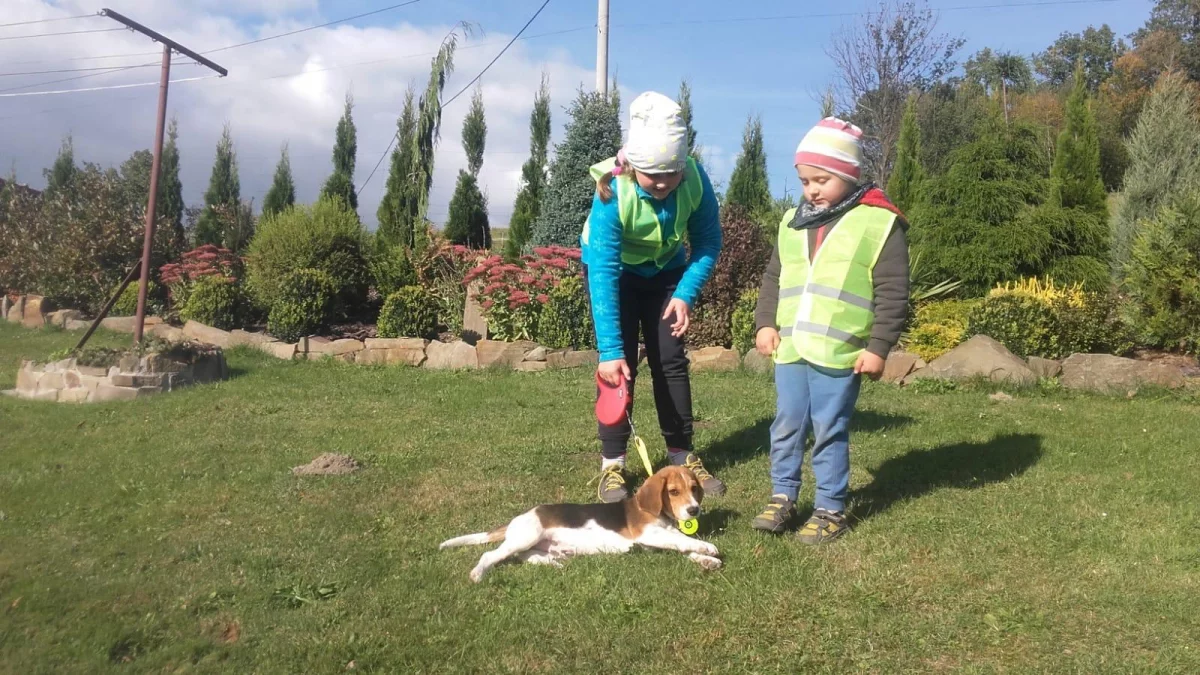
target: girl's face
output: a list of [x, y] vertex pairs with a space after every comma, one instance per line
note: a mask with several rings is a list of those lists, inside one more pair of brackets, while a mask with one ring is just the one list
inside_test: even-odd
[[839, 176], [819, 168], [800, 164], [797, 168], [799, 178], [802, 185], [805, 199], [816, 207], [825, 208], [838, 204], [850, 193], [853, 187], [849, 182]]
[[646, 174], [640, 171], [635, 171], [636, 180], [641, 188], [658, 200], [663, 200], [680, 185], [683, 177], [683, 171], [655, 174]]

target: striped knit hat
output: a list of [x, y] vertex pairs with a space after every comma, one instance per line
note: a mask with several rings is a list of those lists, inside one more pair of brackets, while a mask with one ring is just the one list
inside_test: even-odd
[[841, 177], [855, 185], [860, 181], [860, 167], [863, 161], [861, 146], [862, 130], [848, 122], [829, 116], [821, 121], [805, 135], [799, 144], [795, 156], [795, 165], [808, 165], [828, 171]]

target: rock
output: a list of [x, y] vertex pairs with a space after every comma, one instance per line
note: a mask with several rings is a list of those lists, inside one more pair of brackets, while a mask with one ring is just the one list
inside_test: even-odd
[[189, 320], [185, 324], [182, 330], [183, 335], [187, 338], [208, 344], [214, 345], [223, 348], [228, 348], [233, 345], [234, 341], [232, 336], [229, 332], [206, 325], [195, 321]]
[[62, 374], [64, 387], [69, 389], [82, 388], [82, 383], [80, 377], [80, 373], [76, 370], [68, 370]]
[[1066, 389], [1085, 390], [1106, 393], [1135, 391], [1144, 385], [1172, 389], [1182, 387], [1186, 381], [1180, 369], [1161, 364], [1101, 354], [1074, 354], [1063, 362], [1061, 383]]
[[82, 403], [87, 401], [90, 393], [88, 389], [84, 388], [75, 388], [71, 389], [65, 389], [58, 392], [57, 401], [64, 403]]
[[1004, 392], [996, 392], [988, 396], [990, 401], [998, 403], [1010, 403], [1014, 401], [1014, 398], [1010, 395]]
[[77, 365], [75, 369], [84, 377], [89, 377], [102, 378], [108, 376], [109, 370], [105, 368], [90, 366]]
[[542, 346], [538, 346], [525, 354], [523, 360], [527, 362], [546, 362], [548, 351], [546, 347]]
[[6, 319], [10, 306], [10, 300], [7, 293], [0, 293], [0, 318]]
[[[129, 317], [107, 317], [101, 321], [101, 327], [115, 332], [129, 333], [133, 334], [136, 321], [136, 317], [131, 316]], [[163, 323], [160, 317], [146, 316], [143, 322], [143, 330], [147, 331], [153, 326], [159, 325]]]
[[428, 340], [416, 338], [367, 338], [364, 342], [365, 348], [371, 350], [384, 350], [399, 349], [424, 350], [429, 343]]
[[23, 323], [24, 315], [24, 306], [25, 300], [24, 296], [20, 296], [14, 301], [10, 302], [7, 312], [5, 314], [5, 319], [11, 323]]
[[773, 372], [774, 368], [774, 362], [772, 357], [761, 355], [755, 348], [751, 348], [745, 355], [742, 362], [744, 367], [749, 371], [761, 374], [768, 374]]
[[42, 390], [35, 393], [24, 396], [26, 398], [31, 400], [46, 401], [57, 401], [61, 390], [55, 389], [50, 390]]
[[918, 355], [902, 351], [893, 351], [886, 358], [884, 371], [880, 380], [887, 383], [899, 383], [915, 371], [923, 368], [927, 365]]
[[341, 475], [353, 473], [362, 467], [351, 457], [345, 455], [326, 453], [319, 456], [306, 465], [294, 467], [291, 472], [295, 475]]
[[18, 372], [16, 384], [16, 389], [23, 394], [32, 394], [37, 390], [39, 381], [43, 374], [37, 369], [33, 362], [25, 361]]
[[187, 364], [172, 359], [164, 354], [158, 353], [152, 353], [141, 358], [138, 362], [136, 367], [132, 369], [133, 372], [154, 374], [159, 373], [174, 373], [183, 372], [189, 370]]
[[483, 315], [481, 307], [477, 299], [477, 295], [484, 285], [479, 281], [474, 281], [467, 287], [467, 294], [464, 305], [463, 338], [469, 345], [475, 345], [478, 341], [488, 338], [488, 329], [486, 320]]
[[148, 328], [148, 333], [155, 337], [171, 343], [182, 342], [187, 339], [182, 330], [182, 329], [164, 323], [158, 324]]
[[479, 367], [479, 361], [476, 348], [465, 342], [459, 341], [448, 343], [443, 343], [439, 341], [433, 341], [427, 346], [424, 367], [434, 369], [475, 369]]
[[523, 361], [517, 365], [516, 370], [522, 372], [539, 372], [547, 370], [547, 363], [544, 361]]
[[741, 360], [735, 351], [717, 346], [700, 349], [690, 353], [689, 358], [691, 369], [697, 372], [717, 372], [738, 370], [741, 365]]
[[366, 341], [368, 348], [358, 353], [356, 362], [360, 364], [373, 365], [392, 365], [397, 364], [415, 367], [420, 366], [426, 359], [427, 340], [403, 338], [393, 339], [370, 339]]
[[591, 350], [584, 350], [582, 351], [555, 351], [547, 353], [547, 363], [549, 369], [561, 369], [585, 367], [597, 367], [599, 355], [597, 351]]
[[292, 360], [295, 356], [297, 352], [297, 345], [280, 342], [268, 342], [253, 345], [258, 349], [277, 358], [285, 360]]
[[84, 317], [81, 311], [68, 309], [69, 310], [59, 310], [52, 312], [47, 315], [47, 324], [59, 327], [65, 328], [70, 321], [82, 321]]
[[90, 400], [98, 402], [121, 401], [125, 401], [134, 400], [138, 395], [138, 390], [133, 388], [121, 387], [101, 384], [90, 396]]
[[136, 373], [138, 370], [142, 360], [134, 354], [124, 354], [118, 361], [117, 366], [120, 373]]
[[348, 338], [331, 341], [323, 342], [310, 341], [310, 354], [314, 353], [324, 356], [333, 356], [335, 357], [358, 352], [364, 349], [364, 343], [359, 340]]
[[1062, 365], [1059, 361], [1032, 356], [1027, 359], [1028, 366], [1039, 378], [1050, 379], [1058, 377], [1062, 371]]
[[74, 331], [87, 330], [90, 326], [92, 322], [88, 320], [77, 320], [67, 319], [64, 325], [64, 328], [69, 331]]
[[935, 360], [926, 367], [911, 374], [905, 381], [930, 378], [937, 379], [964, 380], [980, 376], [996, 382], [1004, 381], [1022, 385], [1028, 385], [1037, 383], [1037, 377], [1021, 359], [1013, 354], [1000, 343], [985, 335], [976, 335]]
[[46, 322], [44, 306], [48, 305], [42, 296], [34, 295], [29, 295], [25, 297], [22, 323], [27, 328], [40, 328], [44, 327]]
[[205, 383], [224, 380], [228, 378], [228, 368], [222, 351], [216, 351], [197, 358], [192, 365], [192, 377], [196, 383]]
[[269, 343], [280, 342], [276, 339], [264, 333], [247, 331], [240, 329], [233, 329], [230, 333], [235, 345], [243, 345], [254, 346]]
[[524, 360], [524, 355], [536, 347], [536, 343], [525, 341], [510, 342], [487, 340], [479, 340], [475, 346], [478, 356], [479, 367], [483, 368], [496, 367], [502, 367], [511, 370]]
[[37, 385], [38, 391], [59, 390], [66, 388], [64, 380], [63, 373], [59, 372], [45, 372], [39, 377]]

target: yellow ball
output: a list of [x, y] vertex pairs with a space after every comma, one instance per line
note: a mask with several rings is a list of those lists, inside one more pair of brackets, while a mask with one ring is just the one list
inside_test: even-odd
[[698, 531], [699, 527], [698, 520], [694, 518], [679, 522], [678, 527], [684, 533], [688, 535], [693, 535]]

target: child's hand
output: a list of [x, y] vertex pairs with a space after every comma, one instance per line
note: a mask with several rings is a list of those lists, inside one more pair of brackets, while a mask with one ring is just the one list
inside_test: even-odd
[[780, 344], [781, 339], [778, 331], [772, 327], [763, 327], [756, 333], [756, 347], [758, 352], [764, 356], [772, 356]]
[[618, 386], [621, 381], [621, 377], [623, 374], [626, 380], [631, 380], [631, 373], [628, 365], [624, 358], [601, 362], [598, 367], [598, 373], [601, 379], [613, 386]]
[[673, 313], [677, 319], [671, 325], [673, 337], [680, 337], [684, 335], [690, 325], [689, 308], [684, 301], [677, 298], [672, 298], [668, 304], [662, 318], [665, 322]]
[[858, 358], [854, 367], [854, 373], [868, 376], [871, 380], [878, 380], [883, 374], [885, 363], [884, 359], [870, 352], [864, 351]]

